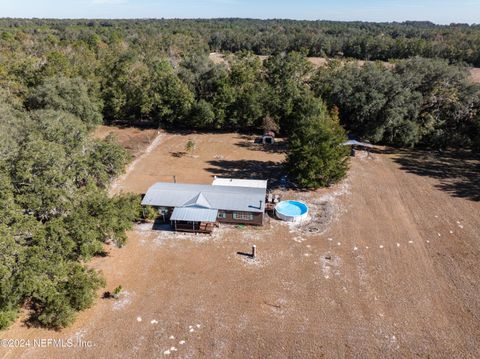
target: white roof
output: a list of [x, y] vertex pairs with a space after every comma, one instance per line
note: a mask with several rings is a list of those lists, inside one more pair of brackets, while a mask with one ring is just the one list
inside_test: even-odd
[[216, 222], [217, 216], [219, 211], [215, 209], [202, 208], [182, 207], [175, 207], [172, 214], [170, 220], [182, 221], [203, 222]]
[[225, 178], [221, 178], [215, 177], [212, 183], [212, 185], [217, 186], [226, 186], [243, 187], [258, 188], [262, 188], [266, 189], [267, 187], [267, 180], [261, 180], [243, 179]]

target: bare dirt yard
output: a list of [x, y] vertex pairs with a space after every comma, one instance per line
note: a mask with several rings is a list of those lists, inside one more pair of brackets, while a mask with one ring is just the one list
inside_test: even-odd
[[112, 134], [120, 144], [130, 152], [134, 158], [143, 153], [153, 140], [158, 134], [158, 130], [147, 128], [143, 129], [141, 128], [130, 127], [108, 126], [101, 125], [95, 130], [94, 137], [99, 139], [103, 139]]
[[[239, 228], [222, 225], [212, 236], [179, 234], [152, 229], [152, 224], [139, 224], [130, 232], [128, 244], [123, 249], [109, 248], [107, 257], [95, 259], [91, 265], [104, 273], [108, 291], [121, 284], [124, 290], [119, 299], [98, 299], [94, 307], [80, 314], [73, 326], [58, 332], [26, 327], [20, 320], [10, 329], [1, 333], [2, 338], [32, 340], [42, 338], [71, 339], [82, 344], [73, 348], [0, 348], [0, 358], [351, 358], [476, 358], [480, 357], [480, 189], [478, 172], [480, 161], [465, 154], [385, 151], [374, 154], [372, 160], [361, 154], [352, 160], [348, 178], [336, 187], [315, 192], [283, 192], [283, 197], [303, 199], [311, 206], [312, 221], [295, 228], [272, 218], [263, 228]], [[144, 155], [118, 185], [115, 191], [143, 192], [156, 181], [165, 181], [176, 175], [177, 181], [209, 183], [214, 175], [235, 175], [240, 177], [273, 176], [281, 173], [282, 147], [266, 150], [252, 143], [252, 137], [235, 134], [163, 134], [161, 140]], [[254, 260], [237, 255], [237, 251], [248, 251], [256, 243], [258, 257]], [[198, 146], [192, 154], [185, 154], [184, 145], [191, 137]]]
[[472, 75], [473, 82], [478, 83], [480, 83], [480, 68], [471, 68], [470, 71]]

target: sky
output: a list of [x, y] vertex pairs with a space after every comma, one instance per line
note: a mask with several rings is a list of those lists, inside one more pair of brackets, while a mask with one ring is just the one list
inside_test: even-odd
[[202, 18], [235, 17], [269, 19], [273, 18], [336, 20], [388, 21], [427, 20], [440, 24], [459, 23], [480, 23], [480, 0], [318, 0], [178, 0], [0, 0], [0, 17], [45, 18]]

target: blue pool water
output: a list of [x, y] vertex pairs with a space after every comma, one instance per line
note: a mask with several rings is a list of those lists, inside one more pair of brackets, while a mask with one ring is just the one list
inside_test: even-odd
[[283, 201], [277, 204], [276, 209], [276, 211], [282, 214], [293, 217], [302, 215], [308, 212], [308, 208], [307, 205], [301, 202], [290, 200], [286, 201]]

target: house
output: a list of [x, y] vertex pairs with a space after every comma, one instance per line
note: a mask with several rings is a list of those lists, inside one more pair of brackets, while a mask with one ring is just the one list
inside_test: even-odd
[[[142, 205], [152, 206], [158, 209], [159, 213], [163, 215], [165, 220], [169, 220], [174, 230], [210, 233], [217, 222], [238, 224], [263, 225], [265, 209], [266, 187], [266, 181], [264, 186], [258, 187], [259, 182], [247, 182], [250, 180], [219, 179], [215, 178], [214, 184], [209, 185], [158, 182], [149, 188], [142, 201]], [[242, 184], [240, 185], [225, 185], [229, 180], [231, 184]]]

